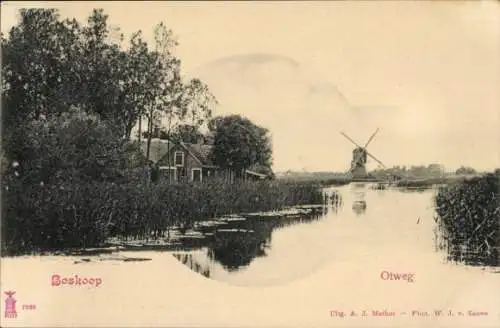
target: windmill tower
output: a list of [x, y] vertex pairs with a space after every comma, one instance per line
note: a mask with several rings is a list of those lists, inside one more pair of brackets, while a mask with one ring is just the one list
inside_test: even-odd
[[349, 171], [350, 174], [352, 174], [353, 178], [358, 179], [366, 178], [367, 174], [366, 165], [368, 157], [373, 159], [380, 165], [385, 168], [384, 164], [367, 151], [367, 147], [379, 130], [378, 128], [371, 136], [364, 146], [365, 147], [361, 146], [346, 134], [342, 132], [340, 132], [343, 136], [356, 146], [352, 153], [352, 159]]
[[366, 150], [360, 147], [356, 147], [353, 151], [352, 154], [352, 158], [350, 170], [354, 177], [365, 177], [367, 174], [366, 167], [367, 159], [367, 155]]

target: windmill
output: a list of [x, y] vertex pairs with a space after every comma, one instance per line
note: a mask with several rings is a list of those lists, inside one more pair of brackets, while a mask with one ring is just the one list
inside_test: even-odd
[[370, 143], [378, 132], [380, 130], [377, 128], [375, 132], [371, 136], [365, 144], [364, 147], [360, 145], [351, 138], [343, 132], [339, 132], [343, 136], [356, 146], [352, 153], [353, 157], [352, 159], [350, 168], [348, 172], [353, 175], [354, 178], [366, 178], [367, 176], [366, 165], [368, 157], [372, 158], [374, 160], [381, 166], [386, 169], [386, 167], [383, 163], [369, 152], [368, 152], [367, 148]]

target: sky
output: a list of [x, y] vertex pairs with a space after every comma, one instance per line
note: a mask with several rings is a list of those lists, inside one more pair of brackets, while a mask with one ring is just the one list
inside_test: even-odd
[[[500, 165], [500, 3], [492, 1], [404, 1], [240, 2], [62, 2], [24, 3], [16, 1], [2, 3], [1, 26], [4, 33], [17, 22], [16, 11], [21, 7], [58, 7], [62, 15], [84, 21], [93, 8], [103, 8], [110, 16], [109, 22], [128, 36], [140, 29], [151, 42], [154, 25], [164, 20], [180, 41], [175, 53], [182, 61], [183, 70], [189, 77], [201, 77], [220, 102], [215, 114], [237, 113], [248, 117], [258, 124], [267, 127], [273, 136], [274, 170], [343, 171], [348, 169], [353, 145], [338, 132], [342, 131], [363, 145], [375, 130], [380, 129], [367, 150], [387, 166], [441, 163], [451, 170], [466, 164], [481, 170], [490, 170]], [[368, 169], [377, 168], [377, 163], [369, 159]]]

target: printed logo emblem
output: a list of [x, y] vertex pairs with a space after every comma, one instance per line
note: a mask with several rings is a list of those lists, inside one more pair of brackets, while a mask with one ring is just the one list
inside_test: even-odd
[[4, 293], [8, 296], [5, 300], [5, 318], [16, 318], [17, 316], [16, 307], [16, 303], [17, 301], [12, 296], [16, 293], [12, 291], [9, 291]]

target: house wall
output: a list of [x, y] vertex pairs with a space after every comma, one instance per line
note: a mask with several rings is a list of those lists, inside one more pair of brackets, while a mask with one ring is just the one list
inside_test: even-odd
[[[224, 179], [230, 182], [238, 179], [251, 180], [260, 180], [260, 178], [249, 174], [236, 174], [237, 172], [210, 167], [203, 167], [197, 159], [193, 156], [184, 147], [177, 145], [172, 148], [168, 154], [158, 161], [157, 165], [160, 167], [159, 180], [176, 181], [185, 182], [192, 181], [193, 177], [193, 169], [201, 170], [201, 181], [207, 181], [213, 178]], [[175, 152], [182, 152], [184, 155], [184, 165], [181, 167], [175, 165]]]
[[[201, 169], [202, 175], [202, 179], [208, 176], [208, 170], [202, 168], [202, 165], [187, 151], [181, 146], [177, 145], [172, 148], [170, 152], [161, 159], [157, 164], [161, 167], [170, 167], [170, 170], [164, 169], [162, 176], [167, 180], [169, 176], [168, 172], [170, 171], [170, 175], [172, 181], [192, 181], [192, 169]], [[175, 152], [182, 152], [184, 155], [184, 166], [180, 167], [175, 165]], [[175, 170], [171, 169], [175, 166]]]

